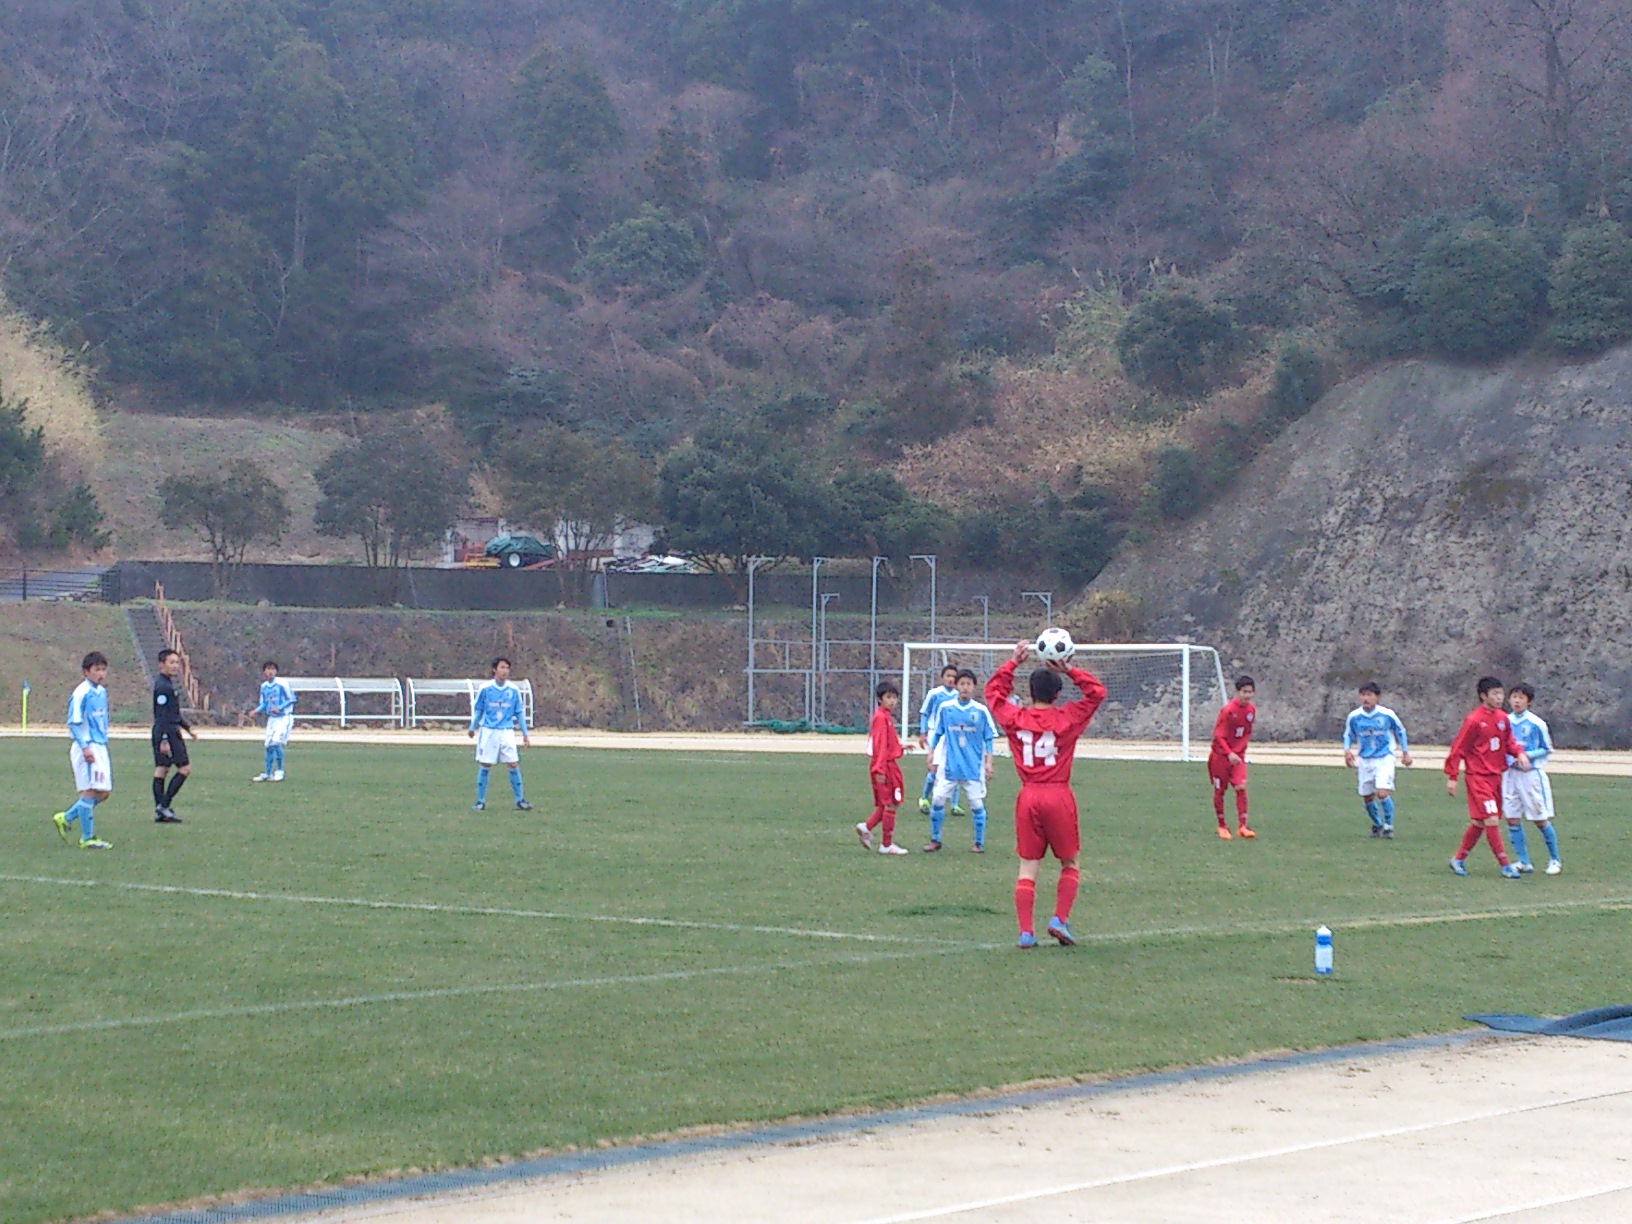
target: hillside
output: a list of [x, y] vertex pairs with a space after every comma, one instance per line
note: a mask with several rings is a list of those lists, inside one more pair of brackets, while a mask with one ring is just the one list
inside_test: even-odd
[[1258, 680], [1264, 733], [1275, 738], [1336, 737], [1361, 680], [1376, 679], [1415, 737], [1444, 743], [1473, 701], [1473, 681], [1486, 672], [1538, 688], [1537, 706], [1562, 746], [1625, 747], [1632, 743], [1632, 367], [1632, 348], [1621, 348], [1587, 365], [1527, 361], [1494, 371], [1412, 360], [1337, 389], [1243, 470], [1220, 505], [1120, 556], [1093, 585], [1094, 594], [1123, 589], [1142, 600], [1149, 634], [1217, 644], [1232, 668], [1250, 670]]

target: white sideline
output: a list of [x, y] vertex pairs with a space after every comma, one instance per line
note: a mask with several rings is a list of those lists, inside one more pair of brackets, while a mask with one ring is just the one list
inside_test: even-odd
[[[0, 1030], [0, 1041], [37, 1037], [148, 1027], [201, 1020], [234, 1018], [301, 1011], [339, 1009], [459, 997], [551, 992], [570, 989], [651, 984], [716, 977], [741, 976], [835, 966], [857, 965], [930, 956], [971, 949], [974, 945], [953, 945], [907, 951], [849, 954], [802, 961], [787, 960], [755, 964], [537, 982], [450, 987], [311, 1000], [300, 1000], [196, 1009], [167, 1014], [82, 1021]], [[989, 951], [1007, 945], [980, 945]]]
[[[551, 911], [441, 903], [331, 897], [145, 883], [0, 873], [0, 882], [123, 891], [241, 901], [344, 907], [376, 910], [613, 924], [795, 937], [807, 939], [912, 945], [938, 951], [982, 951], [1009, 945], [922, 937], [829, 931], [818, 928], [779, 927], [616, 915], [583, 915]], [[1550, 901], [1472, 910], [1419, 911], [1392, 915], [1322, 916], [1320, 920], [1347, 930], [1418, 926], [1470, 922], [1581, 909], [1619, 910], [1632, 908], [1632, 894]], [[1278, 921], [1186, 925], [1107, 932], [1081, 931], [1075, 935], [1078, 944], [1120, 945], [1152, 939], [1304, 933], [1318, 920], [1314, 917], [1297, 917]]]
[[20, 875], [0, 873], [0, 882], [122, 890], [220, 899], [460, 915], [536, 919], [553, 921], [631, 925], [678, 929], [786, 936], [807, 939], [919, 945], [946, 948], [981, 946], [963, 942], [919, 937], [846, 932], [812, 928], [782, 927], [633, 916], [580, 914], [486, 906], [332, 897], [74, 878]]
[[[866, 736], [807, 733], [780, 735], [768, 732], [615, 732], [535, 728], [530, 737], [535, 748], [629, 751], [679, 751], [706, 754], [774, 754], [857, 755], [867, 752]], [[343, 730], [297, 723], [296, 735], [300, 743], [471, 747], [465, 732], [374, 728]], [[1252, 745], [1251, 764], [1343, 767], [1342, 752], [1336, 744], [1321, 742], [1266, 742]], [[1556, 750], [1546, 764], [1550, 774], [1564, 775], [1632, 776], [1632, 751]], [[1178, 743], [1094, 739], [1091, 734], [1079, 745], [1080, 760], [1176, 760]], [[255, 727], [206, 727], [199, 739], [260, 743], [265, 732]], [[66, 739], [63, 730], [54, 722], [24, 731], [16, 725], [0, 725], [0, 740], [11, 738]], [[1412, 769], [1435, 773], [1448, 748], [1440, 745], [1418, 745], [1413, 755], [1420, 761]], [[123, 725], [110, 729], [112, 739], [146, 741], [150, 734], [146, 727]], [[1205, 763], [1205, 743], [1193, 748], [1193, 766]]]
[[[1534, 1104], [1462, 1115], [1448, 1119], [1376, 1130], [1367, 1133], [1276, 1147], [1255, 1152], [1167, 1166], [1116, 1176], [1082, 1181], [940, 1207], [867, 1219], [855, 1224], [910, 1224], [917, 1221], [936, 1220], [987, 1209], [1008, 1206], [1092, 1190], [1247, 1164], [1265, 1160], [1415, 1134], [1632, 1094], [1632, 1088], [1564, 1097]], [[1563, 1203], [1610, 1193], [1632, 1186], [1628, 1183], [1556, 1200]], [[1464, 1218], [1467, 1223], [1493, 1217], [1487, 1213]], [[1459, 1220], [1445, 1224], [1463, 1224]]]

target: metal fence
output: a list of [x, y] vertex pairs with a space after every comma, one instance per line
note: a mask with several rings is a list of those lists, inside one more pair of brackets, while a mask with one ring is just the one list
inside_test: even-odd
[[99, 568], [71, 569], [16, 568], [0, 568], [0, 602], [43, 601], [102, 601], [104, 597], [104, 581], [107, 570]]

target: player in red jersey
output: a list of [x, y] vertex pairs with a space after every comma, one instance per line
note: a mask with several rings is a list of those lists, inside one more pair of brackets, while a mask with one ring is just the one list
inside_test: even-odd
[[1501, 680], [1486, 675], [1477, 682], [1479, 705], [1465, 718], [1444, 762], [1448, 794], [1456, 795], [1458, 773], [1465, 764], [1470, 823], [1449, 866], [1453, 873], [1466, 877], [1465, 859], [1482, 835], [1492, 850], [1506, 879], [1522, 878], [1517, 867], [1509, 863], [1500, 833], [1502, 777], [1511, 756], [1517, 769], [1528, 771], [1532, 764], [1514, 735], [1507, 714], [1503, 711], [1504, 689]]
[[894, 843], [895, 816], [903, 795], [903, 777], [898, 763], [904, 751], [895, 728], [895, 714], [900, 702], [900, 690], [894, 682], [884, 681], [877, 686], [876, 695], [878, 702], [869, 728], [870, 774], [875, 809], [867, 820], [856, 825], [855, 830], [864, 849], [872, 850], [872, 829], [882, 825], [882, 841], [878, 852], [888, 855], [906, 855], [908, 851]]
[[[1014, 893], [1021, 949], [1035, 948], [1034, 909], [1037, 876], [1045, 853], [1052, 851], [1061, 866], [1054, 914], [1046, 929], [1062, 946], [1075, 944], [1068, 923], [1080, 881], [1078, 808], [1069, 782], [1076, 743], [1107, 694], [1104, 685], [1088, 671], [1052, 661], [1030, 674], [1031, 705], [1023, 708], [1012, 698], [1015, 669], [1032, 653], [1032, 643], [1024, 640], [1016, 645], [1014, 656], [993, 674], [984, 689], [985, 704], [1009, 741], [1021, 785], [1016, 804], [1016, 842], [1020, 865]], [[1063, 706], [1055, 706], [1063, 686], [1061, 675], [1068, 675], [1084, 696]]]
[[1236, 697], [1222, 707], [1215, 723], [1208, 767], [1219, 839], [1231, 840], [1224, 808], [1224, 792], [1227, 787], [1234, 787], [1239, 836], [1248, 839], [1257, 837], [1248, 822], [1247, 770], [1246, 755], [1255, 723], [1255, 682], [1251, 676], [1241, 675], [1235, 681]]

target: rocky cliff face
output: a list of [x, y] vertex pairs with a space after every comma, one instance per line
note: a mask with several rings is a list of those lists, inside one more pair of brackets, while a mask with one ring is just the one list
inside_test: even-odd
[[1589, 364], [1528, 363], [1495, 372], [1413, 361], [1337, 389], [1242, 471], [1237, 487], [1202, 517], [1117, 559], [1090, 591], [1127, 590], [1143, 601], [1148, 636], [1205, 642], [1258, 680], [1263, 730], [1269, 738], [1336, 737], [1361, 681], [1375, 678], [1415, 739], [1445, 743], [1474, 701], [1474, 681], [1486, 673], [1537, 687], [1536, 706], [1561, 746], [1628, 747], [1632, 734], [1632, 349], [1621, 349]]

